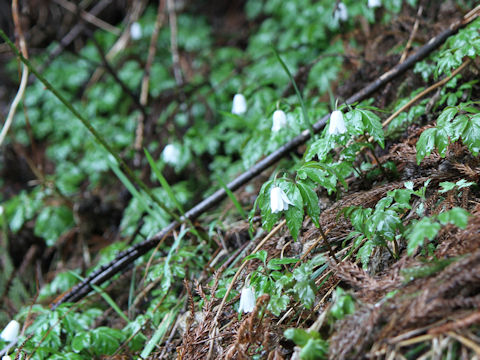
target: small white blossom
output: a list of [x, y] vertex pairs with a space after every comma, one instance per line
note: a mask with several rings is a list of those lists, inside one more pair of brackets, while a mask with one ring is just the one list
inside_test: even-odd
[[232, 109], [232, 113], [237, 115], [241, 115], [244, 114], [247, 110], [247, 103], [245, 98], [243, 94], [238, 93], [234, 96], [233, 100]]
[[283, 210], [287, 210], [289, 205], [293, 205], [289, 200], [287, 196], [283, 190], [279, 187], [275, 186], [271, 189], [270, 194], [270, 205], [272, 213], [277, 213], [283, 211]]
[[251, 287], [243, 287], [241, 293], [240, 302], [238, 310], [239, 313], [242, 313], [242, 310], [245, 313], [252, 312], [255, 306], [255, 296], [253, 291]]
[[348, 11], [346, 5], [342, 2], [340, 2], [336, 8], [333, 16], [336, 21], [340, 21], [344, 22], [347, 21], [348, 17]]
[[130, 35], [133, 40], [139, 40], [142, 36], [142, 30], [141, 25], [137, 22], [133, 22], [130, 27]]
[[380, 7], [381, 5], [381, 0], [368, 0], [368, 6], [369, 8], [373, 8]]
[[345, 133], [347, 131], [343, 117], [343, 113], [338, 110], [336, 110], [331, 113], [330, 120], [330, 122], [328, 132], [331, 135], [336, 135]]
[[173, 165], [177, 164], [180, 156], [180, 151], [176, 145], [172, 144], [169, 144], [165, 146], [165, 147], [162, 154], [162, 157], [165, 162], [171, 165]]
[[3, 330], [0, 335], [0, 338], [7, 342], [15, 342], [17, 341], [20, 329], [20, 324], [15, 320], [11, 320]]
[[2, 360], [12, 360], [10, 356], [8, 355], [6, 355], [2, 357]]
[[281, 110], [276, 110], [273, 114], [273, 121], [271, 131], [273, 132], [277, 132], [287, 125], [287, 121], [285, 112]]

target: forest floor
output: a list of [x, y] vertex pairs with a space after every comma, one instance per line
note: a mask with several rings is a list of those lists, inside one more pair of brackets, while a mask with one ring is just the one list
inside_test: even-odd
[[[328, 359], [414, 359], [418, 358], [441, 359], [447, 353], [466, 359], [480, 358], [480, 188], [476, 185], [480, 178], [480, 160], [459, 142], [451, 143], [443, 157], [435, 150], [418, 165], [416, 144], [423, 131], [432, 127], [440, 111], [431, 109], [443, 86], [426, 95], [428, 111], [393, 139], [386, 140], [385, 148], [375, 147], [376, 157], [365, 151], [362, 158], [376, 165], [376, 169], [346, 179], [349, 188], [340, 194], [329, 195], [326, 190], [318, 190], [321, 212], [320, 223], [328, 238], [332, 249], [328, 251], [320, 230], [308, 217], [304, 221], [297, 240], [293, 240], [284, 221], [280, 221], [270, 232], [262, 231], [259, 215], [253, 219], [251, 233], [249, 222], [237, 215], [231, 216], [236, 207], [227, 199], [194, 222], [198, 232], [208, 233], [213, 220], [222, 220], [223, 228], [213, 237], [208, 262], [199, 273], [189, 273], [189, 264], [183, 264], [186, 278], [175, 296], [183, 301], [165, 331], [149, 358], [205, 359], [209, 356], [230, 359], [266, 358], [271, 359], [299, 358], [301, 349], [283, 335], [289, 327], [310, 330], [328, 342]], [[116, 239], [121, 216], [130, 200], [120, 182], [115, 186], [94, 193], [82, 189], [75, 202], [85, 207], [80, 213], [83, 230], [76, 228], [62, 236], [54, 247], [47, 247], [33, 232], [33, 223], [28, 223], [17, 233], [9, 254], [17, 271], [10, 281], [20, 274], [30, 274], [22, 280], [32, 293], [39, 278], [43, 284], [53, 280], [60, 271], [77, 268], [85, 269], [100, 258], [101, 249]], [[400, 236], [394, 244], [375, 247], [364, 267], [356, 252], [362, 243], [353, 243], [350, 236], [355, 229], [343, 210], [354, 205], [374, 209], [378, 202], [409, 182], [413, 183], [413, 189], [424, 189], [422, 195], [411, 195], [411, 206], [396, 214], [404, 224], [427, 217], [432, 219], [442, 212], [457, 208], [466, 209], [470, 215], [465, 229], [449, 224], [439, 228], [434, 241], [419, 247], [412, 256], [407, 253], [408, 242]], [[417, 9], [407, 6], [387, 24], [364, 24], [341, 35], [346, 49], [343, 70], [351, 74], [347, 80], [332, 84], [332, 91], [341, 99], [347, 98], [399, 63], [402, 54], [391, 50], [403, 47], [411, 35], [417, 19]], [[254, 311], [240, 316], [236, 310], [242, 288], [251, 275], [273, 258], [301, 259], [296, 265], [279, 264], [279, 269], [292, 272], [313, 259], [313, 274], [309, 281], [315, 290], [313, 303], [308, 308], [294, 297], [280, 317], [265, 309], [271, 295], [258, 295]], [[56, 171], [44, 154], [48, 144], [38, 143], [34, 148], [11, 142], [3, 152], [2, 191], [7, 199], [14, 196], [38, 179], [31, 165], [42, 163], [46, 173]], [[411, 53], [464, 15], [452, 2], [429, 2], [429, 9], [424, 9]], [[247, 42], [247, 31], [241, 31], [246, 22], [241, 11], [243, 2], [234, 1], [229, 9], [207, 8], [204, 13], [212, 24], [216, 24], [217, 44], [226, 41], [221, 33], [238, 31], [237, 43]], [[411, 94], [424, 84], [420, 75], [409, 70], [378, 90], [371, 105], [382, 109]], [[142, 284], [142, 274], [152, 264], [142, 263], [127, 269], [104, 289], [122, 310], [131, 309], [131, 299], [128, 292], [132, 278]], [[271, 168], [234, 193], [239, 202], [249, 212], [262, 185], [273, 174]], [[475, 82], [467, 96], [474, 101], [480, 99], [480, 87], [476, 83], [480, 69], [475, 60], [462, 71], [462, 83]], [[151, 282], [137, 288], [135, 311], [139, 313], [148, 308], [156, 283]], [[95, 324], [116, 328], [123, 320], [109, 307]], [[91, 258], [87, 260], [77, 242], [82, 231], [92, 237], [86, 241]], [[38, 48], [44, 48], [52, 35], [54, 23], [45, 27], [45, 36], [36, 40]], [[12, 82], [5, 73], [0, 73], [2, 83], [0, 93], [11, 95]], [[139, 355], [124, 346], [110, 359], [133, 358]], [[305, 66], [294, 75], [301, 89], [308, 76], [309, 67]], [[266, 250], [265, 262], [259, 257], [242, 263], [242, 259], [260, 250]], [[202, 242], [190, 233], [182, 240], [199, 247]], [[382, 164], [393, 163], [396, 169], [378, 173], [378, 162]], [[445, 190], [445, 183], [472, 183], [473, 185]], [[88, 296], [85, 306], [101, 301], [100, 293]], [[172, 184], [190, 175], [183, 173], [177, 177], [173, 172], [167, 176]], [[18, 309], [18, 304], [10, 303], [5, 292], [2, 301], [9, 310]], [[223, 299], [232, 279], [231, 287], [239, 294]], [[332, 306], [344, 307], [336, 321]], [[427, 238], [430, 229], [439, 225], [433, 221], [423, 230]], [[295, 155], [302, 155], [306, 148], [300, 144]], [[43, 305], [53, 304], [56, 299], [48, 298]], [[119, 9], [111, 21], [123, 16]], [[154, 335], [154, 330], [145, 332], [147, 339]], [[148, 180], [150, 173], [143, 170], [142, 177]], [[173, 238], [165, 241], [175, 247]], [[186, 56], [181, 62], [194, 61]], [[329, 101], [327, 93], [320, 100]]]

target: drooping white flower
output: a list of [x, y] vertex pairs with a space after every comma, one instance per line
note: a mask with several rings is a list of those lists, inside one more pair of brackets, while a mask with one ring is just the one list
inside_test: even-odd
[[240, 302], [238, 310], [239, 313], [243, 313], [241, 312], [247, 313], [252, 312], [255, 306], [255, 296], [253, 291], [251, 287], [243, 287], [241, 293]]
[[15, 342], [17, 341], [20, 329], [20, 323], [15, 320], [11, 320], [3, 330], [0, 335], [0, 338], [7, 342]]
[[289, 205], [293, 205], [290, 201], [285, 193], [280, 187], [276, 186], [272, 187], [272, 188], [270, 192], [270, 205], [272, 213], [276, 213], [280, 212], [284, 210], [287, 210]]
[[234, 99], [233, 97], [232, 111], [233, 114], [240, 115], [244, 114], [247, 110], [247, 103], [245, 98], [243, 94], [237, 93], [239, 94], [235, 94]]
[[271, 127], [272, 132], [277, 132], [287, 125], [287, 121], [285, 112], [281, 110], [276, 110], [273, 114], [273, 118], [272, 129]]
[[343, 113], [339, 110], [336, 110], [331, 113], [330, 120], [330, 122], [328, 132], [331, 135], [336, 135], [345, 133], [347, 131], [343, 117]]
[[373, 8], [380, 7], [381, 5], [381, 0], [368, 0], [368, 6], [369, 8]]
[[177, 164], [180, 157], [180, 151], [176, 145], [172, 144], [167, 144], [164, 149], [162, 155], [163, 160], [167, 163], [171, 165], [173, 165]]
[[133, 40], [139, 40], [142, 36], [142, 30], [141, 25], [137, 22], [133, 22], [130, 27], [130, 35]]
[[2, 360], [12, 360], [10, 356], [8, 355], [6, 355], [2, 357]]
[[333, 16], [336, 21], [340, 21], [344, 22], [347, 21], [348, 17], [348, 11], [346, 5], [342, 2], [340, 2], [337, 6], [334, 12], [334, 14]]

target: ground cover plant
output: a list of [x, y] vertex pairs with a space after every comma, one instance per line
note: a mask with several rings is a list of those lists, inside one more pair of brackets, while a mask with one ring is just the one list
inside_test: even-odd
[[218, 359], [468, 359], [480, 356], [479, 201], [480, 104], [479, 99], [480, 10], [473, 1], [393, 0], [371, 1], [293, 0], [113, 2], [51, 2], [37, 15], [33, 1], [13, 1], [2, 14], [1, 91], [2, 131], [0, 135], [0, 250], [0, 326], [6, 326], [0, 335], [0, 354], [19, 359]]

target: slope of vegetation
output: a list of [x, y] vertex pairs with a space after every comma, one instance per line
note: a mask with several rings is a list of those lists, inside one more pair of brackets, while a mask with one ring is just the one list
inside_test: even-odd
[[[467, 359], [480, 356], [480, 250], [478, 236], [480, 229], [480, 117], [479, 96], [480, 12], [473, 1], [328, 0], [169, 1], [137, 1], [125, 8], [120, 0], [96, 16], [94, 24], [80, 22], [57, 2], [47, 5], [42, 17], [29, 12], [25, 1], [17, 15], [23, 20], [4, 28], [22, 52], [21, 39], [25, 36], [29, 61], [14, 54], [4, 42], [2, 91], [13, 99], [27, 62], [30, 76], [26, 90], [0, 151], [1, 326], [14, 319], [22, 325], [19, 337], [11, 346], [0, 338], [0, 347], [19, 359], [174, 359], [358, 359], [375, 357], [393, 359]], [[360, 101], [346, 102], [425, 45], [451, 24], [459, 27], [439, 47]], [[232, 193], [226, 184], [293, 139], [294, 143], [279, 161]], [[188, 210], [221, 188], [228, 194], [194, 219], [185, 219]], [[70, 297], [82, 282], [114, 266], [120, 270], [88, 286], [88, 294]], [[58, 50], [75, 26], [82, 26], [72, 43]], [[0, 103], [5, 118], [13, 105]], [[295, 140], [310, 131], [308, 142]], [[121, 253], [135, 260], [122, 263]]]

